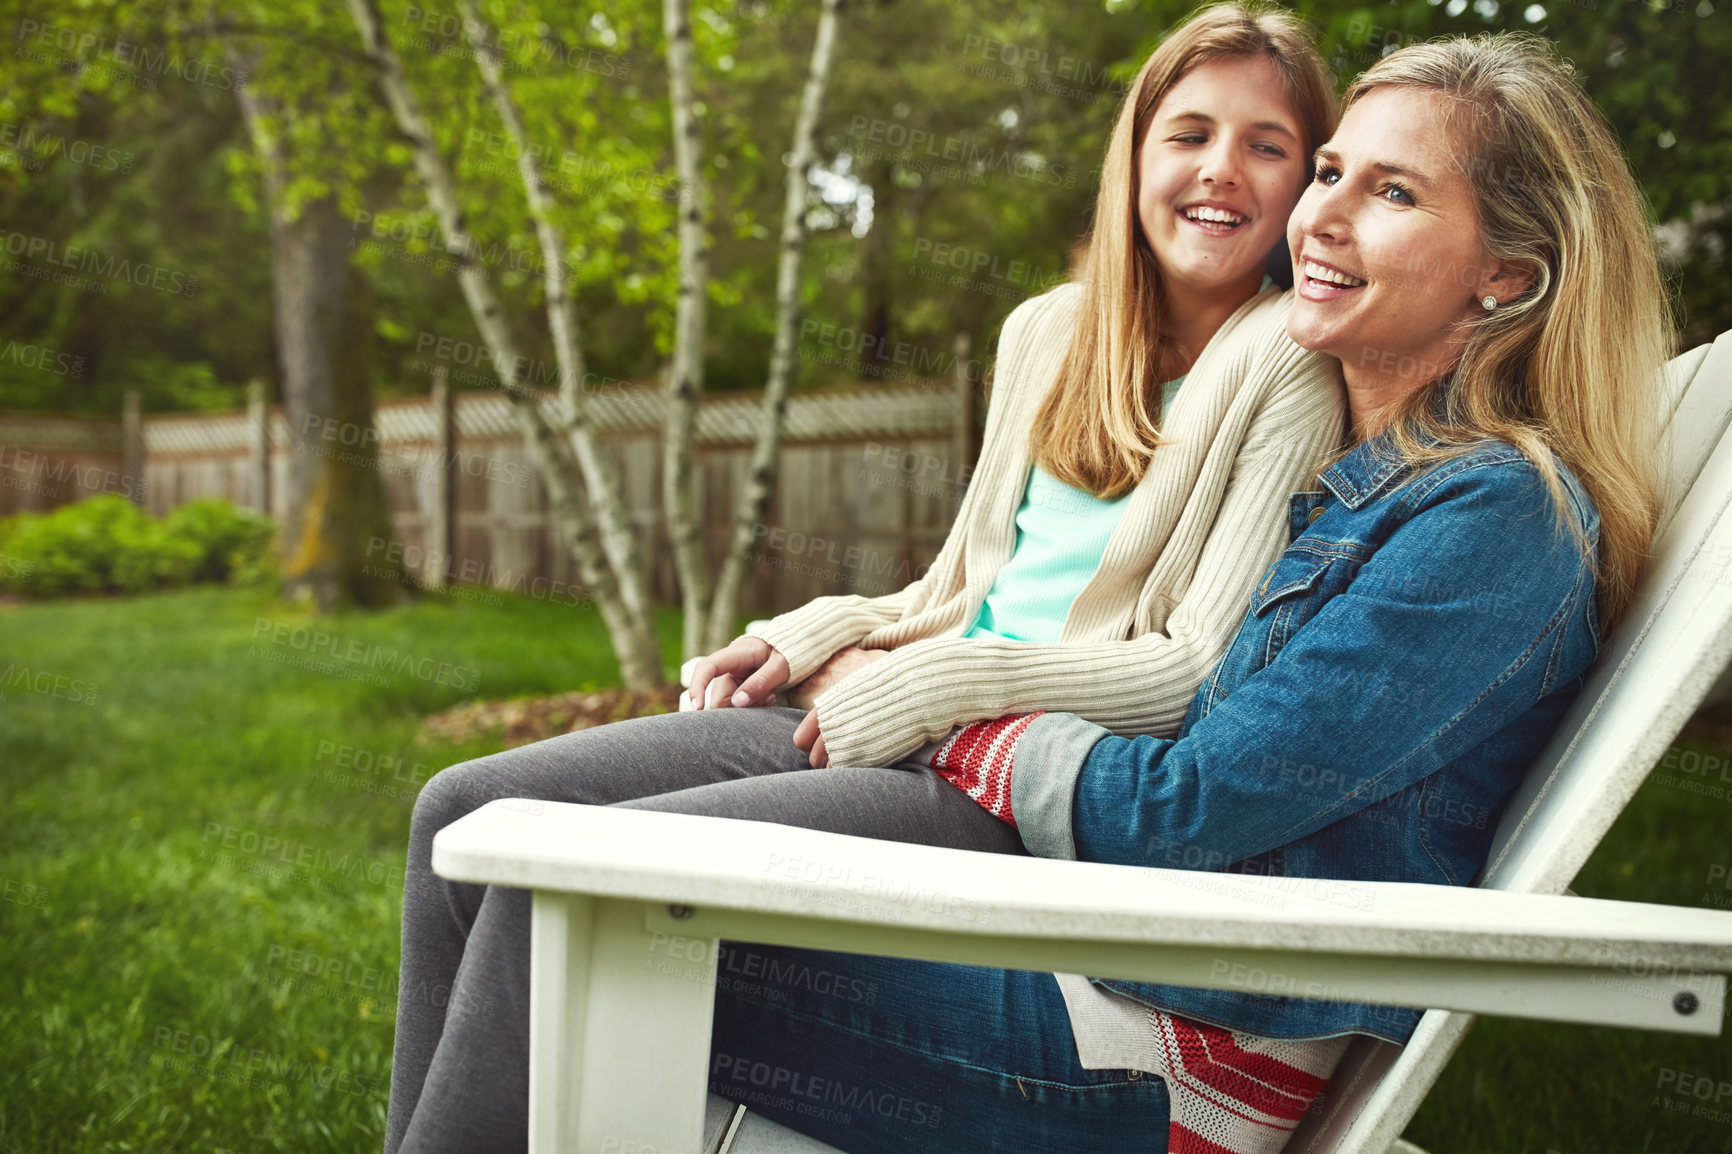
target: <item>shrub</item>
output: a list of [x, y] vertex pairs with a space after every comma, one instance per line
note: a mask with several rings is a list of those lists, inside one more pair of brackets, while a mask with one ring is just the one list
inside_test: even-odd
[[225, 580], [240, 574], [251, 576], [268, 567], [271, 521], [218, 500], [201, 500], [179, 508], [161, 521], [150, 517], [124, 497], [105, 494], [42, 514], [19, 514], [0, 523], [0, 583], [15, 592], [38, 596], [54, 596], [78, 592], [135, 592], [205, 580]]
[[193, 501], [172, 510], [162, 522], [171, 537], [196, 544], [201, 554], [193, 580], [214, 581], [249, 581], [269, 568], [271, 544], [275, 530], [274, 523], [265, 515], [239, 508], [224, 500], [207, 498]]

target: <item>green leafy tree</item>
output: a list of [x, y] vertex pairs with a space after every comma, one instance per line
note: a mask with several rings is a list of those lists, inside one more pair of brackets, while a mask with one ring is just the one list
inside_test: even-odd
[[[282, 571], [287, 590], [311, 597], [323, 611], [349, 604], [380, 606], [398, 603], [406, 593], [402, 569], [389, 548], [392, 530], [380, 474], [373, 409], [373, 291], [368, 275], [351, 261], [351, 219], [364, 211], [368, 187], [380, 178], [369, 160], [373, 150], [333, 150], [320, 146], [339, 131], [383, 137], [386, 126], [368, 100], [370, 76], [358, 54], [333, 50], [331, 22], [319, 7], [279, 1], [268, 8], [230, 11], [211, 25], [226, 32], [224, 50], [236, 74], [247, 78], [235, 91], [252, 145], [251, 163], [231, 167], [238, 181], [255, 180], [264, 193], [257, 207], [267, 214], [281, 396], [295, 452], [290, 461], [288, 511], [282, 536]], [[309, 45], [325, 48], [307, 61]]]

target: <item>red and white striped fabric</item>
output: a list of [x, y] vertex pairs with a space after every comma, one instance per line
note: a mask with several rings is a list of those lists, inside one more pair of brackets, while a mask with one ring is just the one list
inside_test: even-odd
[[[1170, 1103], [1168, 1154], [1279, 1154], [1295, 1127], [1325, 1088], [1350, 1039], [1296, 1040], [1270, 1038], [1222, 1029], [1146, 1007], [1157, 1040], [1158, 1075], [1166, 1082]], [[1015, 744], [1040, 712], [972, 723], [957, 730], [933, 752], [928, 762], [936, 772], [993, 814], [1015, 826], [1011, 805], [1011, 774]]]
[[1226, 1030], [1149, 1008], [1148, 1013], [1159, 1040], [1166, 1068], [1156, 1071], [1167, 1082], [1170, 1104], [1168, 1154], [1279, 1154], [1300, 1120], [1324, 1090], [1349, 1040], [1346, 1036], [1320, 1040], [1275, 1039]]
[[1016, 825], [1011, 806], [1011, 771], [1015, 745], [1032, 721], [1045, 711], [972, 723], [957, 730], [932, 754], [929, 763], [939, 775], [966, 793], [984, 808], [1012, 826]]

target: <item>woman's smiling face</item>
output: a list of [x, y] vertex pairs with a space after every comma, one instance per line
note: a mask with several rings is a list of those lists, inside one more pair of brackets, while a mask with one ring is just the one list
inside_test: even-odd
[[1338, 356], [1350, 380], [1377, 381], [1397, 392], [1421, 386], [1450, 370], [1465, 343], [1465, 321], [1484, 312], [1479, 299], [1488, 293], [1504, 302], [1526, 287], [1487, 258], [1472, 191], [1457, 162], [1455, 138], [1446, 121], [1447, 97], [1425, 89], [1384, 87], [1371, 90], [1347, 111], [1334, 137], [1317, 152], [1315, 177], [1292, 214], [1288, 237], [1295, 263], [1296, 298], [1287, 332], [1300, 346]]
[[1213, 59], [1199, 65], [1172, 86], [1154, 110], [1138, 159], [1138, 220], [1169, 285], [1205, 295], [1224, 290], [1256, 289], [1269, 254], [1281, 237], [1304, 182], [1307, 161], [1303, 128], [1273, 63], [1262, 56]]

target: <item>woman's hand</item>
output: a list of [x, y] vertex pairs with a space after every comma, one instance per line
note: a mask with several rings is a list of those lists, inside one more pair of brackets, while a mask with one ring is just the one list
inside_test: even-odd
[[[773, 701], [776, 688], [787, 680], [790, 670], [787, 660], [765, 640], [751, 636], [741, 636], [726, 647], [695, 662], [687, 692], [694, 709], [766, 705]], [[730, 694], [725, 691], [730, 683], [736, 686]], [[720, 689], [711, 683], [723, 678]]]
[[886, 650], [864, 650], [850, 646], [839, 651], [787, 696], [791, 705], [808, 708], [809, 712], [797, 728], [793, 737], [794, 745], [809, 754], [809, 764], [816, 768], [828, 768], [829, 761], [815, 706], [817, 696], [859, 670], [888, 655]]
[[814, 768], [829, 768], [826, 746], [820, 730], [817, 710], [812, 707], [797, 728], [793, 736], [793, 741], [796, 747], [808, 753], [809, 764]]
[[805, 680], [790, 689], [787, 695], [788, 703], [796, 707], [812, 709], [818, 696], [853, 673], [889, 655], [887, 650], [866, 650], [853, 646], [847, 646], [835, 653]]

